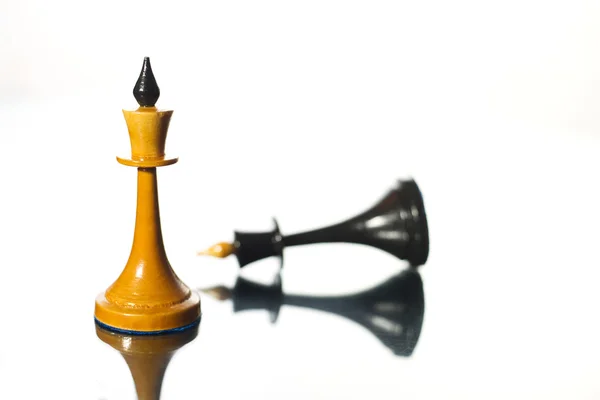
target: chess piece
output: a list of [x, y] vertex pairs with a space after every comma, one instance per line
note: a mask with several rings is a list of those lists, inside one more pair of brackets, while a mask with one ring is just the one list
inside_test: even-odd
[[127, 335], [106, 330], [96, 326], [96, 335], [104, 342], [120, 352], [128, 365], [135, 385], [138, 400], [158, 400], [160, 397], [164, 375], [173, 355], [184, 346], [196, 338], [198, 331], [198, 326], [180, 332], [163, 335]]
[[285, 236], [281, 234], [276, 220], [272, 231], [266, 232], [234, 232], [234, 241], [230, 243], [220, 243], [198, 254], [223, 258], [233, 254], [237, 257], [239, 266], [243, 267], [258, 260], [273, 256], [283, 259], [283, 251], [285, 247], [321, 243], [346, 242], [366, 245], [378, 248], [408, 262], [414, 267], [426, 263], [429, 251], [429, 237], [427, 220], [421, 192], [414, 180], [400, 180], [395, 188], [387, 193], [385, 197], [370, 209], [346, 221], [320, 229]]
[[181, 281], [171, 267], [164, 248], [159, 211], [157, 180], [157, 167], [174, 164], [178, 159], [165, 157], [165, 145], [168, 127], [173, 111], [167, 110], [159, 110], [154, 106], [160, 94], [148, 57], [145, 57], [140, 76], [134, 88], [133, 93], [140, 107], [134, 111], [123, 110], [129, 133], [131, 148], [131, 158], [116, 157], [119, 163], [137, 168], [138, 182], [136, 221], [132, 249], [127, 264], [118, 279], [104, 292], [96, 298], [95, 317], [97, 323], [105, 328], [125, 333], [150, 334], [159, 334], [175, 330], [182, 330], [197, 325], [201, 314], [199, 296]]
[[419, 273], [411, 267], [375, 287], [357, 294], [342, 296], [302, 296], [283, 293], [279, 276], [272, 285], [265, 285], [250, 281], [239, 276], [233, 289], [221, 286], [203, 290], [207, 294], [222, 301], [232, 299], [234, 313], [249, 310], [266, 310], [270, 313], [271, 321], [275, 323], [282, 306], [293, 306], [322, 311], [345, 317], [363, 326], [379, 339], [382, 343], [399, 356], [410, 356], [414, 350], [419, 338], [424, 315], [424, 297], [422, 280]]

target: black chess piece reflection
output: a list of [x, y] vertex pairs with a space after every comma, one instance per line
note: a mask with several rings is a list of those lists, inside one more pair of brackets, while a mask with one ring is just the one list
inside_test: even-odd
[[378, 203], [366, 211], [343, 222], [316, 230], [289, 235], [282, 235], [276, 220], [274, 229], [268, 232], [234, 232], [234, 241], [230, 243], [220, 243], [198, 254], [209, 255], [222, 258], [235, 254], [240, 267], [271, 256], [276, 256], [283, 260], [283, 251], [285, 247], [320, 243], [355, 243], [374, 247], [387, 252], [402, 260], [406, 260], [413, 266], [419, 266], [427, 261], [429, 250], [429, 236], [427, 220], [421, 191], [415, 181], [411, 180], [400, 180], [395, 188], [387, 193]]
[[113, 332], [96, 326], [96, 333], [101, 340], [120, 352], [128, 365], [134, 381], [138, 400], [159, 400], [161, 392], [164, 375], [171, 359], [177, 351], [197, 337], [198, 333], [198, 326], [183, 331], [161, 335], [130, 335]]
[[422, 280], [417, 270], [410, 268], [392, 277], [376, 287], [356, 294], [343, 296], [303, 296], [284, 293], [279, 275], [272, 285], [265, 285], [250, 281], [239, 276], [233, 289], [219, 287], [203, 290], [203, 292], [221, 300], [232, 299], [234, 313], [249, 310], [266, 310], [270, 312], [271, 320], [274, 324], [283, 305], [300, 307], [332, 313], [348, 318], [366, 328], [398, 356], [411, 356], [419, 338], [424, 315], [424, 296]]

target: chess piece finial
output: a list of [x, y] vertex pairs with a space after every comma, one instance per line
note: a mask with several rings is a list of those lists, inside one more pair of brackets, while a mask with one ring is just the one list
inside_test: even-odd
[[[129, 133], [131, 145], [131, 158], [117, 157], [117, 161], [124, 165], [137, 167], [138, 181], [136, 220], [132, 249], [126, 265], [118, 279], [103, 293], [96, 298], [95, 316], [97, 323], [104, 328], [132, 334], [156, 334], [189, 328], [198, 324], [200, 316], [200, 297], [181, 281], [172, 269], [166, 254], [162, 234], [159, 209], [157, 177], [157, 168], [175, 163], [177, 158], [166, 158], [164, 150], [168, 127], [173, 111], [169, 110], [158, 110], [153, 106], [143, 106], [134, 111], [123, 110]], [[145, 59], [141, 78], [152, 76], [149, 60]], [[142, 84], [152, 92], [152, 84], [141, 79]]]
[[149, 57], [145, 57], [140, 75], [133, 89], [133, 94], [140, 107], [154, 107], [160, 95], [160, 91], [154, 75], [152, 69]]
[[139, 400], [153, 400], [160, 399], [163, 380], [167, 368], [174, 354], [184, 346], [194, 340], [198, 334], [198, 327], [181, 332], [173, 333], [168, 335], [152, 336], [126, 335], [108, 331], [96, 326], [96, 333], [98, 338], [119, 352], [125, 360], [129, 368], [133, 378], [137, 394]]
[[283, 248], [292, 246], [322, 243], [353, 243], [371, 246], [387, 252], [402, 260], [406, 260], [413, 266], [425, 265], [429, 252], [429, 235], [427, 219], [421, 191], [415, 181], [411, 179], [398, 181], [398, 185], [390, 191], [376, 204], [366, 211], [343, 222], [316, 230], [289, 235], [282, 235], [275, 220], [273, 230], [266, 232], [234, 232], [234, 241], [230, 243], [220, 243], [198, 254], [223, 258], [232, 254], [236, 256], [239, 266], [242, 267], [258, 260], [273, 256], [283, 259]]
[[311, 296], [288, 294], [283, 291], [280, 279], [276, 279], [272, 285], [266, 285], [251, 281], [239, 276], [232, 290], [221, 286], [202, 290], [202, 292], [221, 301], [231, 300], [235, 313], [250, 310], [264, 310], [269, 312], [271, 321], [275, 323], [282, 307], [297, 307], [335, 314], [349, 319], [361, 325], [369, 331], [398, 356], [409, 356], [413, 353], [419, 338], [424, 317], [425, 305], [422, 279], [416, 269], [409, 268], [370, 289], [354, 294], [338, 296]]

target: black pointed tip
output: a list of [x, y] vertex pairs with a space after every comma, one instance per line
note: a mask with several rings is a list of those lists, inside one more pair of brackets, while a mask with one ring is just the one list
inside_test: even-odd
[[136, 100], [141, 107], [154, 107], [160, 95], [160, 90], [158, 86], [152, 70], [149, 57], [144, 57], [144, 60], [141, 72], [133, 90], [133, 94]]

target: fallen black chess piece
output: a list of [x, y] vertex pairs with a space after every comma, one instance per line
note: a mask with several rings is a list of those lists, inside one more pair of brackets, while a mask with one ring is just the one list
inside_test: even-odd
[[397, 186], [375, 205], [368, 210], [346, 221], [330, 226], [306, 232], [282, 236], [277, 223], [274, 219], [274, 229], [268, 232], [234, 232], [234, 241], [230, 243], [220, 243], [198, 254], [209, 255], [221, 258], [234, 254], [238, 260], [239, 266], [243, 267], [253, 262], [273, 256], [277, 256], [283, 261], [283, 251], [285, 247], [321, 243], [352, 243], [370, 246], [380, 249], [408, 262], [413, 266], [425, 265], [429, 252], [429, 239], [428, 224], [421, 192], [415, 180], [399, 180]]

